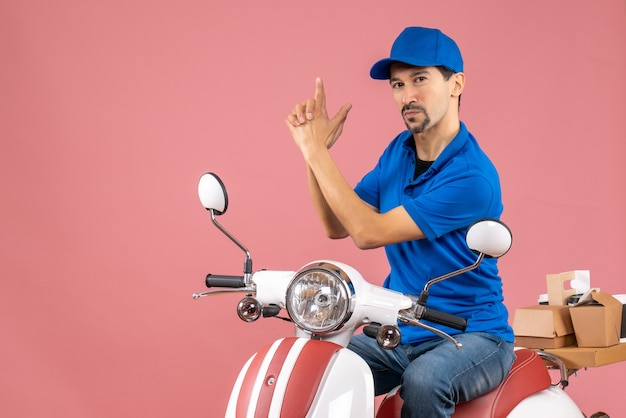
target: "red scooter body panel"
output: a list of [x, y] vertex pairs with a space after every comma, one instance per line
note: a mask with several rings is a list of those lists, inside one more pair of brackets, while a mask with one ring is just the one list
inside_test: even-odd
[[290, 377], [289, 384], [286, 392], [282, 410], [281, 417], [291, 417], [302, 416], [303, 412], [309, 410], [312, 404], [323, 376], [331, 359], [337, 351], [342, 349], [342, 347], [333, 343], [313, 340], [309, 340], [303, 349], [299, 358], [303, 360], [297, 362]]
[[[304, 416], [310, 409], [323, 376], [331, 359], [342, 347], [334, 343], [312, 340], [308, 340], [298, 355], [297, 359], [291, 370], [283, 370], [286, 358], [291, 352], [298, 338], [290, 337], [282, 340], [277, 348], [271, 353], [272, 344], [265, 347], [258, 352], [253, 359], [244, 377], [237, 400], [236, 417], [245, 417], [251, 404], [256, 405], [254, 416], [260, 418], [268, 416], [274, 395], [277, 379], [282, 378], [289, 378], [281, 409], [280, 417]], [[259, 394], [255, 395], [254, 390], [255, 384], [261, 377], [263, 382]], [[269, 365], [262, 377], [258, 374], [263, 370], [262, 363], [269, 360]]]
[[[453, 415], [454, 418], [473, 418], [477, 417], [492, 418], [505, 418], [514, 409], [517, 404], [530, 395], [548, 388], [551, 384], [551, 379], [543, 361], [533, 350], [521, 349], [515, 352], [517, 357], [513, 364], [510, 372], [503, 382], [494, 390], [469, 402], [458, 404]], [[402, 399], [397, 391], [383, 400], [377, 414], [377, 418], [399, 418], [402, 405]]]

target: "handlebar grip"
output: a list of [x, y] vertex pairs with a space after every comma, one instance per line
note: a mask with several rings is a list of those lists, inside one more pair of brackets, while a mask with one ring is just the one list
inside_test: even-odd
[[467, 319], [447, 313], [436, 310], [426, 307], [423, 312], [422, 319], [435, 323], [453, 328], [458, 330], [465, 331], [467, 324]]
[[363, 327], [363, 334], [371, 338], [376, 339], [377, 337], [378, 330], [380, 329], [381, 325], [380, 323], [371, 323]]
[[206, 286], [210, 288], [213, 287], [239, 288], [245, 287], [244, 276], [238, 276], [218, 275], [208, 274], [206, 277]]

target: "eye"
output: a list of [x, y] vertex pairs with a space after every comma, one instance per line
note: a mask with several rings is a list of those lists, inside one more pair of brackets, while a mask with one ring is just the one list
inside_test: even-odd
[[402, 87], [405, 85], [401, 82], [395, 82], [391, 83], [392, 90], [393, 89], [397, 89]]
[[428, 79], [424, 76], [419, 76], [415, 78], [415, 82], [418, 83], [420, 83], [425, 81]]

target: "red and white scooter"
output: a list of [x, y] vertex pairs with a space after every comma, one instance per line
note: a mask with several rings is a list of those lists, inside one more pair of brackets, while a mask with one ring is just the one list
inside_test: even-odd
[[[418, 297], [403, 294], [367, 283], [355, 268], [337, 261], [323, 260], [310, 263], [296, 271], [253, 270], [250, 254], [246, 247], [217, 222], [216, 217], [226, 212], [228, 205], [226, 189], [217, 174], [207, 173], [200, 178], [198, 191], [201, 202], [210, 213], [213, 224], [246, 253], [242, 276], [206, 275], [206, 286], [223, 288], [192, 295], [194, 299], [227, 292], [240, 292], [246, 295], [237, 305], [238, 316], [248, 323], [263, 317], [277, 317], [284, 308], [295, 327], [295, 335], [280, 339], [258, 351], [243, 367], [233, 386], [225, 417], [338, 417], [399, 417], [402, 401], [396, 390], [387, 395], [376, 412], [373, 379], [369, 367], [358, 355], [345, 348], [353, 334], [361, 327], [384, 348], [395, 348], [401, 340], [397, 322], [422, 327], [462, 348], [455, 338], [421, 321], [465, 329], [467, 320], [427, 307], [428, 289], [439, 282], [476, 268], [485, 257], [499, 257], [507, 253], [513, 240], [510, 231], [500, 220], [481, 220], [469, 228], [466, 238], [468, 248], [477, 254], [477, 261], [472, 265], [430, 281]], [[533, 350], [519, 349], [511, 371], [503, 383], [491, 392], [470, 402], [459, 404], [453, 417], [507, 417], [511, 418], [550, 417], [572, 418], [585, 416], [563, 389], [567, 384], [568, 372], [557, 357], [548, 357], [544, 359], [561, 368], [561, 381], [554, 386], [543, 359]]]

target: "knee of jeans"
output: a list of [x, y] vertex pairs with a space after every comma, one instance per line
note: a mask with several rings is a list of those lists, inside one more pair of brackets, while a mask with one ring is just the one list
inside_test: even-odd
[[437, 382], [438, 377], [436, 373], [410, 373], [405, 372], [402, 376], [402, 388], [412, 391], [418, 391], [422, 393], [429, 392], [435, 390], [434, 388], [438, 386], [436, 380]]

